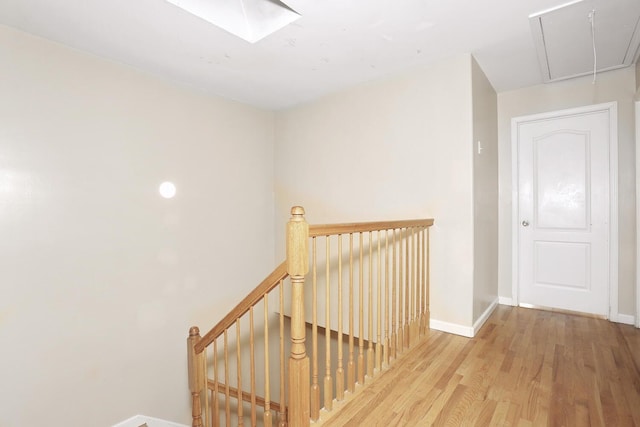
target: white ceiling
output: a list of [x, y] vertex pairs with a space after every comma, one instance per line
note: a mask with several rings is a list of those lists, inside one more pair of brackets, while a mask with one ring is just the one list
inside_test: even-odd
[[[498, 92], [541, 83], [542, 78], [529, 25], [528, 15], [564, 4], [566, 0], [285, 0], [286, 4], [302, 15], [297, 21], [253, 45], [163, 0], [0, 0], [0, 23], [191, 86], [225, 97], [264, 108], [279, 109], [290, 107], [347, 87], [407, 69], [434, 62], [456, 53], [472, 53]], [[597, 7], [599, 2], [620, 3], [621, 13], [625, 13], [623, 0], [583, 0]]]

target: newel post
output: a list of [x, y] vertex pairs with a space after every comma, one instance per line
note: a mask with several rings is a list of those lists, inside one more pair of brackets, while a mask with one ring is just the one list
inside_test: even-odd
[[305, 342], [304, 293], [304, 286], [305, 276], [308, 271], [308, 253], [309, 226], [304, 217], [304, 208], [297, 206], [291, 208], [291, 218], [287, 225], [286, 251], [287, 263], [287, 269], [292, 285], [291, 312], [291, 352], [289, 362], [289, 423], [290, 427], [304, 427], [310, 425], [310, 374], [309, 359], [306, 353]]
[[192, 397], [192, 427], [203, 427], [202, 421], [201, 394], [203, 386], [204, 374], [204, 352], [196, 354], [194, 347], [200, 339], [199, 328], [194, 326], [189, 329], [189, 336], [187, 340], [188, 350], [188, 369], [189, 387]]

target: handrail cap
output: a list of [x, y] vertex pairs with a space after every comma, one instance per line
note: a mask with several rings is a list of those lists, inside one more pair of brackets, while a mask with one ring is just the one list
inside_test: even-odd
[[189, 335], [190, 337], [194, 337], [199, 336], [199, 334], [200, 332], [198, 327], [196, 326], [192, 326], [189, 330]]

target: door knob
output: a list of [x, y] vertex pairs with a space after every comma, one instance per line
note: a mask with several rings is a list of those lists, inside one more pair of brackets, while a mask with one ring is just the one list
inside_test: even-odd
[[529, 222], [525, 220], [523, 222], [522, 220], [522, 225], [525, 227], [529, 226]]

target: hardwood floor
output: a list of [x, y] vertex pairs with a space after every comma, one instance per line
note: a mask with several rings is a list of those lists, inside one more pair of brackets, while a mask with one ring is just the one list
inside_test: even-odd
[[430, 330], [428, 337], [360, 392], [361, 396], [347, 403], [334, 415], [321, 424], [325, 427], [348, 426], [590, 426], [640, 426], [640, 331], [632, 327], [592, 318], [513, 307], [499, 306], [473, 340]]

